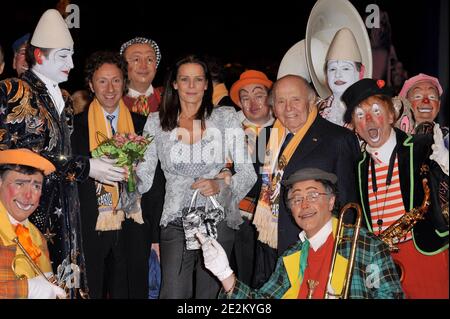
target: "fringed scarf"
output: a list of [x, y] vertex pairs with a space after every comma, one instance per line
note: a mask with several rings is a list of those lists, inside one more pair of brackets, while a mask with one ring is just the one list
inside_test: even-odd
[[269, 245], [271, 248], [277, 248], [278, 242], [278, 219], [281, 181], [283, 177], [284, 170], [295, 151], [317, 116], [317, 108], [313, 107], [311, 110], [306, 122], [302, 128], [298, 131], [285, 148], [282, 154], [278, 156], [279, 151], [286, 133], [286, 129], [279, 120], [275, 121], [274, 126], [271, 132], [267, 148], [262, 175], [262, 184], [260, 196], [253, 221], [259, 233], [258, 240]]
[[[264, 135], [260, 136], [261, 132], [265, 132], [266, 127], [271, 126], [275, 120], [271, 113], [270, 118], [265, 124], [259, 125], [252, 122], [245, 118], [242, 111], [240, 111], [238, 116], [244, 117], [242, 124], [245, 134], [247, 145], [249, 152], [252, 156], [254, 163], [259, 159], [260, 153], [264, 151], [265, 147], [258, 149], [258, 138], [262, 138], [265, 140], [263, 142], [267, 141], [268, 136]], [[240, 211], [242, 216], [252, 221], [255, 211], [259, 193], [252, 196], [247, 196], [240, 201], [239, 205]], [[258, 154], [254, 152], [258, 150]], [[259, 174], [259, 170], [257, 173]]]
[[[97, 219], [96, 230], [101, 231], [117, 230], [121, 228], [121, 224], [125, 217], [124, 211], [116, 209], [119, 201], [119, 187], [117, 183], [113, 186], [108, 185], [95, 181], [97, 201], [99, 214]], [[91, 153], [102, 141], [102, 135], [108, 138], [112, 138], [112, 131], [110, 126], [105, 117], [103, 109], [97, 99], [95, 98], [89, 106], [88, 115], [89, 141], [89, 145]], [[130, 112], [122, 100], [119, 101], [119, 112], [117, 130], [118, 133], [134, 133], [134, 127]]]

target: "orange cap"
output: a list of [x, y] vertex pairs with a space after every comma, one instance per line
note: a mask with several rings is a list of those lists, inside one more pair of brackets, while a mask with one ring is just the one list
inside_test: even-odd
[[273, 82], [262, 72], [254, 70], [247, 70], [240, 75], [240, 79], [233, 84], [230, 91], [230, 96], [232, 100], [236, 105], [240, 106], [239, 92], [242, 87], [251, 84], [261, 84], [270, 89], [272, 86]]
[[9, 164], [25, 165], [36, 168], [43, 171], [46, 176], [56, 170], [55, 166], [49, 161], [40, 155], [28, 149], [22, 148], [20, 149], [11, 149], [0, 151], [0, 165]]

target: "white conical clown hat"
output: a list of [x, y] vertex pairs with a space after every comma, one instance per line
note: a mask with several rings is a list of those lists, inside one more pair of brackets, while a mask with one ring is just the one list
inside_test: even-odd
[[281, 62], [278, 70], [277, 79], [289, 74], [302, 76], [304, 78], [309, 82], [311, 82], [311, 80], [308, 69], [305, 54], [305, 41], [301, 40], [292, 46], [286, 53], [283, 58]]
[[[329, 48], [337, 32], [344, 28], [348, 28], [352, 33], [357, 44], [356, 48], [359, 52], [361, 57], [360, 60], [364, 67], [364, 77], [369, 79], [372, 75], [372, 53], [368, 33], [361, 17], [358, 12], [348, 0], [318, 0], [311, 11], [307, 25], [305, 39], [305, 50], [308, 69], [315, 88], [319, 95], [323, 98], [329, 97], [332, 93], [326, 81], [325, 68], [326, 59], [328, 55]], [[345, 31], [342, 36], [346, 36]], [[345, 59], [348, 60], [356, 61], [352, 59]], [[339, 44], [339, 50], [343, 49], [341, 48]], [[329, 54], [335, 54], [333, 51]]]
[[342, 28], [337, 32], [332, 41], [328, 50], [326, 61], [335, 60], [341, 60], [352, 61], [361, 63], [362, 61], [360, 51], [356, 40], [351, 30], [347, 28]]
[[66, 23], [61, 15], [57, 10], [53, 9], [49, 9], [42, 15], [36, 27], [32, 38], [30, 42], [34, 47], [55, 49], [56, 48], [73, 48], [74, 43]]

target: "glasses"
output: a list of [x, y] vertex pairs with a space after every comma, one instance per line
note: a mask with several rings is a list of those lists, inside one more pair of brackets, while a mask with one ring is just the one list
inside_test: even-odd
[[318, 199], [320, 195], [330, 195], [330, 193], [310, 192], [311, 193], [307, 193], [306, 196], [301, 196], [297, 195], [292, 197], [293, 198], [288, 198], [288, 200], [290, 204], [291, 207], [296, 206], [300, 206], [306, 198], [306, 201], [309, 203], [316, 202]]

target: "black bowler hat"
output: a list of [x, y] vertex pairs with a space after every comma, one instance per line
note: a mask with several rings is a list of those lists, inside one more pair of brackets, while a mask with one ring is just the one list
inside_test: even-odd
[[359, 103], [369, 97], [376, 95], [382, 95], [392, 97], [394, 92], [389, 88], [385, 87], [385, 82], [382, 80], [378, 80], [365, 78], [356, 82], [347, 88], [345, 92], [342, 95], [341, 99], [346, 105], [346, 111], [344, 115], [344, 120], [346, 123], [350, 123], [352, 119], [352, 114], [355, 107], [359, 105]]
[[292, 174], [285, 180], [281, 182], [286, 187], [294, 184], [301, 181], [310, 180], [325, 180], [330, 182], [335, 185], [337, 181], [337, 177], [335, 174], [327, 172], [318, 168], [304, 168], [299, 170], [298, 170]]

